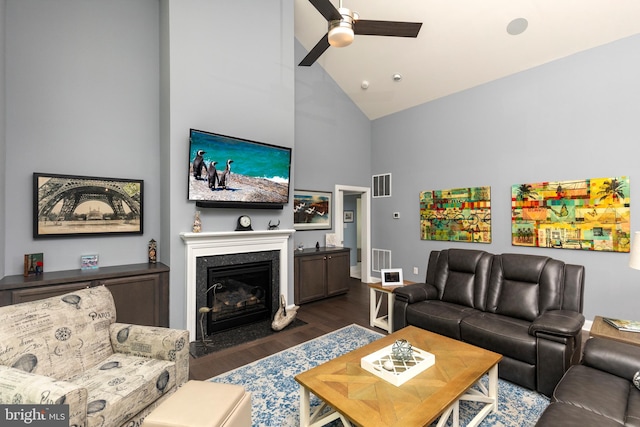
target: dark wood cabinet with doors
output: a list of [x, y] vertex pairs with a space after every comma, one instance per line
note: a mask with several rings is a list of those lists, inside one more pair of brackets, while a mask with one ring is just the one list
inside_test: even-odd
[[322, 248], [317, 249], [313, 248], [295, 252], [294, 259], [294, 296], [295, 304], [300, 304], [344, 293], [349, 290], [350, 264], [350, 248]]
[[93, 270], [72, 270], [53, 272], [46, 272], [41, 275], [26, 277], [21, 275], [7, 276], [0, 280], [0, 306], [3, 306], [42, 299], [63, 294], [84, 288], [105, 285], [112, 293], [116, 307], [117, 322], [144, 325], [169, 327], [169, 267], [161, 263], [153, 264], [147, 263], [104, 267]]

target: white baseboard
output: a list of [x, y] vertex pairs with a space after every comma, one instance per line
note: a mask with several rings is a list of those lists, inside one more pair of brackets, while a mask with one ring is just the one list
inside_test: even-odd
[[350, 266], [350, 277], [355, 278], [361, 278], [361, 267], [358, 263], [358, 265], [352, 266]]

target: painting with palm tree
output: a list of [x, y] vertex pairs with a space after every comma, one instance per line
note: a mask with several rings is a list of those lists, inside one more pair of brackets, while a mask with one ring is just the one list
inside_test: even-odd
[[630, 246], [630, 202], [629, 177], [622, 176], [611, 178], [595, 178], [579, 180], [518, 184], [512, 186], [512, 245], [600, 251], [629, 252]]

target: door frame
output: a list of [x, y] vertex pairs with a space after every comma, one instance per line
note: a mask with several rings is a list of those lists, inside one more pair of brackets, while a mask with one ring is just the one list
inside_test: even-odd
[[366, 283], [372, 283], [373, 279], [371, 274], [371, 188], [336, 184], [335, 187], [335, 209], [334, 213], [335, 223], [335, 232], [337, 240], [342, 246], [344, 243], [344, 224], [343, 220], [344, 202], [344, 197], [347, 193], [348, 195], [359, 194], [361, 197], [361, 236], [362, 240], [361, 245], [361, 282]]

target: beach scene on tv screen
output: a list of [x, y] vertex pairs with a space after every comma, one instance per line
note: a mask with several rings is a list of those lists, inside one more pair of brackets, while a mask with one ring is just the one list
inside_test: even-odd
[[202, 201], [241, 202], [285, 204], [288, 202], [291, 153], [290, 149], [216, 134], [191, 130], [190, 135], [189, 176], [189, 200]]

